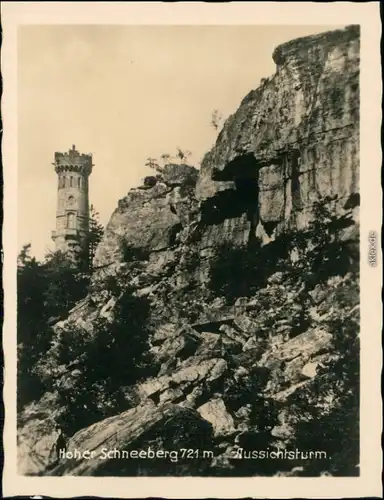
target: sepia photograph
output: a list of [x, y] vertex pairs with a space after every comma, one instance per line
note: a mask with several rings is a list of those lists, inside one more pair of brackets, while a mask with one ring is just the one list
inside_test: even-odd
[[[20, 472], [27, 474], [70, 475], [253, 475], [359, 475], [359, 25], [330, 30], [308, 27], [175, 27], [31, 26], [19, 29], [19, 106], [20, 239], [18, 270], [18, 446]], [[225, 119], [220, 109], [210, 109], [206, 85], [223, 86], [213, 105], [237, 92], [232, 76], [243, 84], [253, 84]], [[247, 67], [243, 46], [253, 39], [262, 41], [260, 68]], [[202, 124], [191, 144], [215, 142], [196, 166], [187, 138]], [[171, 146], [173, 128], [184, 128], [184, 144]], [[256, 82], [263, 63], [268, 70], [267, 59], [277, 67]], [[288, 38], [271, 53], [265, 53], [276, 36]], [[61, 137], [80, 139], [89, 150], [65, 143]], [[221, 57], [239, 66], [227, 77]], [[110, 208], [105, 228], [99, 219], [98, 210]], [[232, 46], [232, 55], [221, 48], [226, 41]], [[295, 31], [314, 33], [290, 39]], [[191, 115], [186, 112], [200, 101], [202, 105]], [[166, 136], [164, 151], [156, 135]], [[105, 87], [112, 92], [103, 100]], [[193, 100], [184, 104], [184, 93]]]
[[360, 478], [362, 465], [361, 402], [361, 336], [370, 333], [361, 327], [362, 262], [377, 274], [378, 230], [373, 224], [368, 236], [360, 224], [361, 174], [361, 26], [357, 24], [280, 24], [271, 24], [86, 24], [22, 24], [17, 27], [17, 175], [17, 303], [15, 340], [16, 364], [16, 466], [19, 477], [170, 478], [276, 478]]

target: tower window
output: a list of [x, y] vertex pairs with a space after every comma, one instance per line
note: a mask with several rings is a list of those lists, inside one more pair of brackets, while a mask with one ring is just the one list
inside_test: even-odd
[[71, 175], [70, 180], [70, 187], [73, 187], [73, 178]]
[[81, 188], [81, 179], [82, 178], [78, 177], [78, 188]]
[[76, 225], [75, 213], [69, 213], [67, 216], [67, 228], [70, 229], [75, 229]]

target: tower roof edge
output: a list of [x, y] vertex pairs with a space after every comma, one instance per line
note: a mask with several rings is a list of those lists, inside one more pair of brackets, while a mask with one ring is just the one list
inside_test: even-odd
[[92, 162], [92, 154], [88, 154], [80, 153], [75, 148], [74, 144], [71, 149], [67, 152], [54, 152], [54, 161], [55, 171], [58, 173], [62, 171], [76, 171], [84, 175], [89, 175], [91, 172], [94, 165]]

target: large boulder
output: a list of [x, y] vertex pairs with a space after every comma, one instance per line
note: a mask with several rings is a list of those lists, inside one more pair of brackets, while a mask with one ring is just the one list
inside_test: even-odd
[[208, 387], [208, 385], [221, 378], [227, 369], [227, 364], [225, 360], [221, 358], [214, 358], [206, 359], [204, 357], [191, 357], [180, 363], [177, 369], [171, 369], [167, 374], [149, 379], [138, 385], [137, 391], [141, 398], [155, 397], [159, 396], [165, 391], [171, 388], [177, 388], [188, 394], [195, 387], [203, 382], [204, 386]]
[[192, 166], [185, 164], [175, 164], [171, 163], [166, 165], [162, 171], [161, 175], [164, 182], [169, 186], [189, 186], [187, 185], [195, 186], [198, 176], [198, 170]]
[[184, 450], [209, 451], [212, 446], [212, 426], [191, 409], [166, 404], [157, 408], [154, 403], [147, 403], [110, 418], [106, 419], [76, 433], [68, 443], [66, 456], [48, 475], [94, 476], [167, 475], [199, 474], [210, 464], [209, 458], [201, 456], [188, 457]]
[[291, 361], [299, 356], [308, 357], [320, 352], [329, 350], [332, 336], [329, 332], [319, 329], [313, 329], [305, 332], [284, 343], [279, 345], [277, 349], [273, 353], [266, 353], [265, 360], [260, 361], [264, 366], [268, 367], [274, 364], [275, 360], [284, 361]]
[[196, 409], [202, 417], [206, 420], [212, 424], [215, 436], [230, 434], [235, 431], [234, 422], [232, 415], [228, 411], [223, 400], [220, 398], [215, 398]]
[[18, 444], [17, 455], [17, 465], [18, 473], [22, 475], [38, 475], [44, 472], [46, 468], [54, 463], [55, 459], [54, 447], [58, 437], [58, 432], [55, 421], [60, 413], [57, 393], [46, 393], [38, 403], [30, 403], [18, 417], [18, 429], [17, 440]]

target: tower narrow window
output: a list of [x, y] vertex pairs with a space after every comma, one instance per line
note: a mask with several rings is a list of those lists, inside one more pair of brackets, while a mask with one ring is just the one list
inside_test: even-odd
[[70, 187], [73, 187], [73, 178], [71, 175], [70, 180]]
[[67, 228], [70, 229], [75, 229], [75, 222], [76, 224], [75, 214], [73, 213], [69, 213], [67, 216]]
[[78, 177], [78, 188], [81, 188], [81, 179], [82, 178]]

